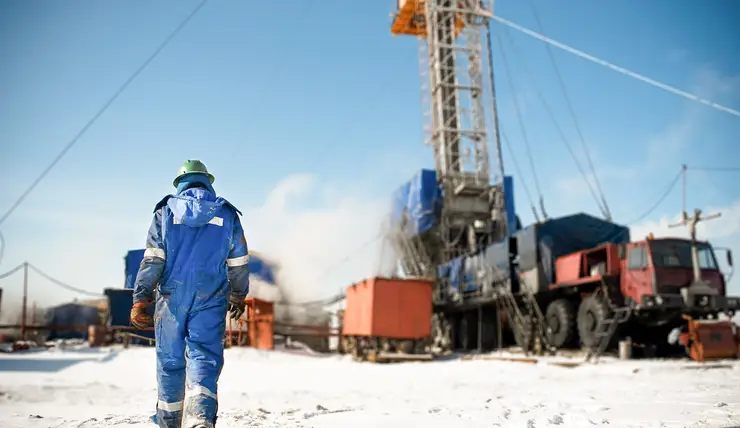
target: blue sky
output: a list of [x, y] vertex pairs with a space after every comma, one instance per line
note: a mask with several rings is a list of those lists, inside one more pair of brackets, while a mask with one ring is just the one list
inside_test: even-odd
[[[123, 284], [123, 257], [128, 249], [142, 247], [154, 203], [171, 190], [171, 180], [182, 160], [200, 157], [216, 176], [215, 188], [245, 212], [244, 224], [251, 247], [277, 258], [302, 297], [321, 297], [370, 272], [375, 247], [354, 251], [375, 234], [382, 205], [392, 191], [419, 168], [433, 166], [432, 151], [422, 143], [417, 40], [389, 35], [389, 19], [395, 0], [350, 2], [335, 0], [290, 0], [279, 9], [267, 2], [224, 0], [209, 2], [200, 13], [100, 119], [2, 226], [7, 245], [0, 272], [27, 260], [64, 282], [96, 292]], [[34, 2], [7, 0], [0, 4], [0, 134], [4, 212], [100, 107], [198, 2], [191, 0], [148, 2]], [[740, 166], [740, 119], [687, 100], [554, 48], [553, 52], [616, 221], [628, 222], [647, 209], [684, 162], [696, 166]], [[699, 1], [671, 0], [605, 2], [532, 0], [547, 36], [653, 78], [740, 110], [740, 40], [734, 27], [740, 6], [732, 0]], [[539, 87], [581, 159], [583, 152], [544, 43], [495, 24], [505, 50], [494, 44], [501, 127], [509, 138], [524, 176], [515, 175], [517, 201], [524, 223], [532, 220], [521, 182], [535, 189], [514, 110], [515, 99], [521, 104], [545, 202], [551, 216], [578, 211], [599, 212], [533, 87]], [[723, 211], [724, 217], [706, 225], [705, 236], [740, 253], [740, 190], [734, 185], [740, 174], [690, 172], [688, 176], [688, 205]], [[633, 231], [662, 231], [682, 208], [678, 189]], [[497, 14], [532, 30], [540, 30], [527, 1], [498, 0]], [[77, 297], [31, 274], [31, 298], [43, 303]], [[6, 295], [19, 293], [22, 275], [2, 281]], [[513, 70], [513, 92], [505, 71], [502, 52]], [[509, 151], [504, 151], [506, 173], [515, 174]], [[740, 293], [740, 278], [733, 279], [734, 292]], [[326, 268], [349, 259], [327, 275]]]

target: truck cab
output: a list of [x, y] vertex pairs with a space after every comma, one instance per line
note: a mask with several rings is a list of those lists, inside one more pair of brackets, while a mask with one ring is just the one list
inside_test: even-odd
[[[695, 281], [694, 268], [692, 258], [692, 244], [690, 240], [675, 238], [663, 238], [657, 239], [649, 237], [645, 240], [626, 244], [620, 252], [622, 268], [620, 286], [627, 303], [640, 309], [685, 309], [689, 312], [734, 312], [740, 305], [740, 298], [727, 298], [725, 278], [719, 268], [714, 250], [709, 243], [697, 241], [698, 269], [699, 281]], [[728, 264], [732, 265], [731, 253], [727, 253]]]

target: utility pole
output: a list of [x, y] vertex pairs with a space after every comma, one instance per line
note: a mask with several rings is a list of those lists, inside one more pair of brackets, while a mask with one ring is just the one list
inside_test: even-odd
[[23, 295], [22, 303], [21, 326], [21, 340], [25, 340], [26, 334], [27, 310], [28, 272], [28, 262], [24, 262], [24, 272]]
[[702, 217], [702, 211], [695, 207], [693, 215], [689, 217], [685, 210], [682, 211], [682, 221], [668, 226], [672, 228], [683, 226], [688, 226], [691, 242], [691, 250], [693, 273], [693, 282], [688, 290], [682, 289], [687, 304], [691, 306], [695, 303], [689, 297], [686, 293], [693, 294], [717, 294], [716, 290], [712, 289], [702, 280], [699, 259], [699, 253], [697, 243], [697, 225], [701, 222], [715, 219], [720, 217], [721, 213], [716, 213]]

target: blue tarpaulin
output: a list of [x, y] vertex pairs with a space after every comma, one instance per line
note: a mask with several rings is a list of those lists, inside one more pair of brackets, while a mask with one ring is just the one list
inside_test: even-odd
[[[276, 279], [275, 266], [254, 253], [250, 251], [250, 259], [249, 264], [250, 274], [257, 277], [268, 284], [275, 285]], [[134, 284], [144, 253], [144, 249], [132, 250], [128, 252], [125, 258], [125, 275], [126, 277], [125, 288], [129, 289], [133, 289]]]
[[437, 183], [436, 171], [423, 169], [394, 193], [391, 220], [395, 226], [399, 226], [404, 233], [410, 236], [418, 235], [428, 231], [436, 226], [438, 217], [441, 210], [442, 198], [440, 189]]
[[125, 257], [125, 283], [124, 287], [128, 289], [133, 289], [137, 273], [144, 254], [144, 248], [139, 250], [133, 250], [129, 251]]

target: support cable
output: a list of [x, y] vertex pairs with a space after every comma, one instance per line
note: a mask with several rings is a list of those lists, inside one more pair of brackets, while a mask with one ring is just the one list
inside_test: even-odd
[[[539, 183], [539, 178], [534, 163], [531, 147], [522, 115], [521, 110], [515, 88], [513, 75], [510, 68], [508, 59], [500, 37], [497, 38], [508, 79], [510, 89], [514, 98], [515, 110], [525, 146], [525, 152], [527, 156], [532, 173], [537, 194], [542, 206], [544, 205], [542, 192]], [[542, 214], [545, 220], [548, 218], [547, 214], [543, 206]], [[536, 214], [535, 216], [536, 220], [538, 217]]]
[[[601, 212], [604, 217], [608, 217], [608, 212], [603, 206], [600, 199], [594, 189], [574, 151], [558, 122], [553, 112], [536, 83], [536, 82], [526, 67], [522, 66], [523, 74], [529, 78], [535, 91], [548, 114], [564, 144], [572, 157], [576, 166]], [[516, 46], [506, 29], [503, 32], [511, 46], [516, 50]]]
[[[546, 49], [560, 86], [562, 92], [580, 140], [592, 175], [594, 179], [594, 183], [601, 199], [604, 208], [606, 212], [606, 220], [611, 221], [612, 217], [603, 191], [591, 157], [590, 152], [569, 96], [563, 78], [553, 54], [550, 44], [545, 44]], [[538, 28], [542, 32], [544, 28], [532, 0], [529, 0], [528, 2], [535, 18]]]
[[[490, 20], [486, 20], [486, 41], [488, 49], [488, 67], [491, 90], [492, 101], [491, 110], [492, 123], [496, 160], [498, 168], [495, 174], [500, 175], [500, 179], [503, 180], [505, 172], [503, 160], [503, 155], [501, 149], [501, 137], [498, 112], [497, 107], [497, 102], [495, 76], [495, 70], [493, 64], [492, 30], [491, 22]], [[489, 10], [493, 11], [493, 4], [491, 4]]]
[[590, 61], [611, 69], [620, 73], [641, 81], [674, 94], [727, 113], [740, 117], [740, 111], [714, 102], [642, 75], [596, 57], [552, 39], [522, 26], [497, 16], [492, 16], [491, 19], [516, 30], [573, 54]]
[[144, 70], [164, 49], [174, 38], [191, 20], [202, 8], [209, 0], [202, 0], [200, 4], [180, 23], [158, 47], [144, 62], [119, 88], [114, 94], [97, 112], [75, 136], [67, 144], [51, 163], [32, 183], [13, 204], [10, 208], [0, 219], [0, 225], [5, 221], [34, 189], [67, 153], [81, 138], [94, 123], [104, 114], [113, 103]]
[[514, 152], [508, 139], [502, 130], [500, 131], [502, 140], [507, 149], [508, 150], [513, 162], [515, 170], [518, 176], [522, 177], [522, 179], [518, 180], [522, 185], [531, 208], [536, 222], [539, 223], [540, 219], [530, 191], [524, 179], [524, 176]]

